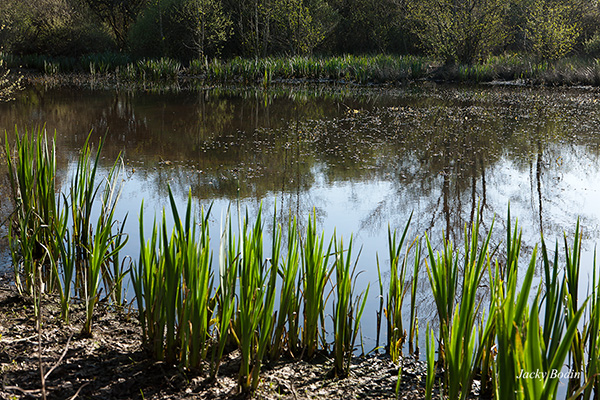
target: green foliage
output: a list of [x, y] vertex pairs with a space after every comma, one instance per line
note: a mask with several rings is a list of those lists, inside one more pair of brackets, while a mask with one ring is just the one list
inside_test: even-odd
[[141, 57], [158, 57], [167, 56], [184, 60], [195, 58], [211, 57], [219, 54], [223, 44], [231, 34], [231, 20], [222, 8], [220, 0], [164, 0], [162, 1], [154, 1], [145, 9], [132, 27], [129, 37], [129, 45], [133, 53]]
[[[407, 245], [403, 254], [403, 248], [405, 244], [406, 236], [412, 218], [412, 214], [404, 229], [399, 241], [397, 239], [397, 231], [392, 232], [388, 226], [388, 243], [390, 266], [390, 280], [385, 311], [387, 322], [387, 350], [391, 356], [393, 362], [398, 362], [402, 354], [402, 350], [406, 337], [406, 332], [403, 326], [403, 317], [402, 310], [404, 298], [407, 290], [406, 285], [406, 271], [408, 258], [412, 245]], [[419, 256], [417, 253], [417, 261]]]
[[527, 32], [534, 52], [540, 57], [545, 60], [556, 60], [563, 57], [572, 51], [577, 39], [579, 35], [579, 26], [576, 20], [571, 16], [572, 6], [569, 2], [565, 2], [552, 0], [535, 0], [532, 5], [529, 11], [527, 21]]
[[231, 15], [231, 19], [234, 23], [234, 41], [235, 53], [245, 56], [262, 57], [275, 53], [285, 53], [294, 55], [311, 53], [325, 38], [336, 24], [337, 18], [334, 11], [326, 0], [242, 0], [233, 2], [226, 1], [226, 11]]
[[386, 52], [394, 50], [406, 51], [406, 31], [402, 32], [403, 25], [406, 21], [401, 2], [390, 0], [375, 0], [371, 1], [353, 0], [334, 0], [329, 2], [338, 15], [338, 21], [332, 33], [331, 44], [334, 51], [355, 54], [374, 52]]
[[112, 41], [108, 33], [102, 25], [97, 24], [93, 17], [86, 8], [73, 1], [57, 0], [5, 0], [0, 3], [0, 37], [2, 41], [3, 50], [18, 54], [41, 53], [54, 56], [61, 55], [73, 55], [108, 50], [112, 45]]
[[503, 44], [506, 36], [506, 32], [503, 22], [506, 3], [502, 0], [424, 0], [409, 3], [407, 9], [413, 28], [413, 32], [419, 39], [425, 51], [448, 64], [459, 62], [464, 63], [471, 63], [483, 60], [497, 47]]
[[[37, 279], [41, 280], [49, 292], [58, 291], [60, 298], [62, 316], [67, 322], [72, 291], [78, 292], [85, 303], [87, 316], [81, 333], [89, 336], [92, 332], [91, 327], [94, 308], [99, 300], [102, 280], [107, 292], [120, 302], [121, 295], [114, 292], [122, 289], [120, 283], [123, 277], [120, 266], [110, 265], [119, 260], [118, 254], [126, 242], [122, 228], [116, 230], [115, 210], [119, 195], [120, 170], [118, 161], [111, 168], [104, 184], [96, 184], [101, 145], [93, 161], [89, 137], [82, 149], [71, 184], [69, 196], [62, 194], [62, 205], [56, 189], [56, 168], [54, 140], [51, 145], [42, 128], [35, 134], [25, 133], [22, 138], [16, 131], [14, 155], [6, 139], [6, 153], [13, 198], [16, 208], [9, 234], [9, 240], [18, 289], [36, 296]], [[96, 195], [101, 192], [102, 196], [98, 219], [94, 226], [91, 216], [95, 211]]]
[[50, 261], [46, 257], [51, 251], [51, 259], [56, 256], [55, 249], [56, 238], [50, 228], [54, 226], [55, 222], [59, 217], [60, 213], [55, 197], [56, 161], [54, 147], [54, 140], [50, 145], [44, 128], [39, 128], [36, 133], [26, 131], [22, 138], [15, 130], [15, 144], [12, 150], [6, 133], [5, 136], [5, 152], [12, 197], [15, 207], [14, 219], [16, 224], [10, 226], [9, 239], [17, 289], [33, 295], [36, 286], [35, 277], [39, 265], [51, 288], [54, 281], [50, 272]]
[[223, 45], [227, 40], [231, 34], [232, 28], [232, 23], [230, 17], [224, 12], [221, 0], [184, 0], [180, 10], [180, 14], [182, 22], [190, 32], [190, 43], [187, 45], [196, 49], [198, 58], [211, 57], [219, 54]]
[[[157, 224], [155, 219], [152, 229], [151, 240], [145, 241], [144, 226], [143, 203], [140, 213], [140, 255], [136, 268], [132, 270], [132, 281], [138, 304], [138, 315], [142, 328], [143, 343], [158, 360], [166, 359], [169, 363], [177, 362], [189, 367], [197, 368], [208, 356], [210, 322], [213, 315], [213, 308], [211, 299], [212, 281], [211, 260], [207, 220], [210, 210], [206, 214], [202, 213], [200, 222], [193, 215], [191, 195], [189, 195], [185, 215], [180, 215], [169, 188], [169, 196], [175, 225], [170, 235], [167, 230], [166, 215], [163, 210], [161, 223]], [[200, 225], [200, 234], [195, 228]]]
[[271, 41], [276, 44], [273, 50], [295, 55], [300, 54], [310, 54], [325, 38], [334, 24], [336, 19], [333, 11], [326, 1], [318, 0], [309, 1], [297, 0], [280, 1], [273, 2], [271, 13], [273, 28]]
[[20, 88], [21, 78], [19, 77], [11, 76], [10, 70], [7, 68], [7, 64], [4, 60], [0, 59], [0, 102], [12, 100], [15, 92]]
[[128, 33], [131, 26], [145, 6], [150, 0], [79, 0], [87, 5], [92, 12], [105, 24], [109, 26], [120, 49], [124, 49], [126, 45]]
[[324, 234], [319, 235], [316, 230], [316, 215], [313, 214], [312, 218], [309, 218], [305, 241], [302, 250], [302, 264], [303, 308], [304, 321], [302, 335], [302, 341], [307, 353], [309, 359], [314, 356], [318, 348], [320, 335], [319, 326], [324, 327], [324, 312], [326, 303], [325, 288], [327, 282], [332, 272], [328, 265], [328, 263], [333, 243], [333, 239], [329, 241], [328, 248], [324, 247], [325, 241]]

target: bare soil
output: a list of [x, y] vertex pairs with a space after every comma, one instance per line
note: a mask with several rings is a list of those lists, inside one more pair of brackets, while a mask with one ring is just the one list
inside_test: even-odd
[[[32, 300], [18, 294], [7, 276], [0, 277], [0, 372], [2, 383], [0, 399], [19, 399], [42, 398], [41, 364], [47, 377], [45, 386], [48, 399], [216, 399], [244, 398], [238, 391], [236, 378], [240, 363], [237, 351], [230, 352], [223, 361], [216, 380], [208, 381], [208, 371], [191, 371], [151, 359], [141, 346], [141, 333], [135, 312], [113, 308], [101, 303], [96, 310], [92, 339], [79, 336], [84, 317], [83, 304], [73, 304], [70, 324], [62, 323], [57, 299], [49, 297], [42, 299], [42, 328], [39, 336]], [[425, 397], [425, 364], [408, 357], [403, 360], [401, 384], [397, 396], [396, 387], [399, 368], [386, 356], [378, 354], [370, 356], [354, 358], [349, 378], [339, 379], [331, 376], [332, 362], [326, 355], [309, 362], [290, 359], [263, 366], [259, 388], [251, 397], [257, 399], [421, 399]]]

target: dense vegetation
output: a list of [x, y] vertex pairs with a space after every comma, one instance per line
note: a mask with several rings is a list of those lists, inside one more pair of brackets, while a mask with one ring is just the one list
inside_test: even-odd
[[262, 57], [277, 55], [391, 53], [400, 54], [425, 54], [445, 63], [478, 63], [486, 60], [488, 56], [516, 52], [529, 54], [539, 59], [552, 61], [570, 54], [598, 55], [600, 51], [600, 14], [597, 2], [590, 0], [375, 0], [371, 1], [357, 0], [5, 0], [0, 3], [0, 45], [3, 52], [21, 56], [35, 54], [76, 57], [94, 53], [123, 53], [135, 58], [151, 58], [170, 57], [187, 64], [189, 60], [219, 57]]

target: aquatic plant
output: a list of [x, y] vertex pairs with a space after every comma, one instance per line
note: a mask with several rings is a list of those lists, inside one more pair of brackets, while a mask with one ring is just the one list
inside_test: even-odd
[[309, 217], [307, 230], [305, 236], [305, 240], [302, 250], [302, 275], [303, 297], [303, 317], [302, 344], [306, 351], [307, 358], [312, 358], [315, 354], [318, 348], [319, 339], [320, 335], [319, 326], [324, 327], [324, 311], [326, 303], [325, 288], [327, 282], [332, 272], [328, 266], [333, 240], [330, 240], [326, 249], [324, 246], [324, 234], [319, 235], [316, 231], [316, 215], [313, 213], [312, 217]]
[[[35, 133], [27, 131], [21, 136], [15, 128], [15, 144], [12, 150], [7, 132], [5, 135], [5, 152], [12, 197], [15, 208], [14, 218], [15, 224], [10, 227], [9, 240], [17, 288], [21, 291], [32, 293], [36, 284], [33, 278], [36, 270], [36, 264], [49, 253], [51, 259], [56, 258], [55, 245], [55, 237], [50, 229], [54, 224], [60, 213], [55, 197], [55, 185], [56, 165], [54, 141], [50, 144], [44, 128], [40, 126]], [[49, 266], [51, 261], [46, 259], [46, 265], [42, 265], [42, 272], [46, 277], [45, 282], [51, 291], [54, 282]]]
[[213, 314], [213, 308], [211, 299], [212, 281], [211, 259], [207, 219], [211, 210], [201, 212], [200, 233], [196, 231], [197, 221], [193, 214], [191, 194], [189, 194], [185, 215], [181, 218], [170, 188], [169, 195], [171, 210], [175, 224], [170, 235], [167, 229], [166, 214], [163, 210], [161, 224], [153, 223], [151, 240], [145, 241], [143, 206], [140, 212], [140, 256], [136, 266], [132, 271], [132, 281], [138, 304], [138, 317], [141, 323], [144, 343], [152, 352], [154, 357], [194, 368], [199, 367], [201, 362], [207, 358], [210, 340], [210, 324]]
[[356, 274], [356, 266], [360, 252], [352, 267], [352, 256], [353, 242], [351, 236], [348, 248], [344, 250], [343, 239], [338, 243], [334, 236], [335, 262], [334, 266], [336, 279], [335, 286], [336, 295], [333, 306], [334, 338], [333, 350], [334, 356], [334, 371], [337, 377], [346, 377], [350, 370], [350, 363], [354, 349], [355, 343], [360, 327], [360, 322], [366, 302], [370, 285], [359, 295], [355, 297], [356, 278], [361, 274]]
[[263, 359], [270, 344], [274, 323], [275, 282], [277, 274], [281, 237], [278, 233], [273, 235], [271, 262], [266, 262], [263, 253], [263, 230], [261, 218], [261, 210], [259, 210], [254, 227], [249, 231], [247, 215], [240, 227], [239, 256], [238, 260], [239, 294], [239, 308], [236, 326], [236, 337], [241, 353], [241, 363], [239, 375], [239, 382], [242, 392], [248, 393], [256, 389]]
[[[431, 247], [428, 242], [430, 254], [431, 265], [428, 269], [431, 284], [437, 286], [434, 290], [440, 321], [440, 340], [443, 345], [442, 364], [446, 373], [445, 380], [446, 390], [449, 397], [455, 399], [460, 398], [465, 400], [470, 393], [473, 377], [475, 371], [480, 350], [480, 342], [486, 335], [477, 322], [480, 303], [477, 296], [481, 280], [489, 265], [489, 245], [492, 227], [480, 246], [479, 237], [480, 214], [478, 214], [469, 232], [465, 227], [464, 239], [465, 245], [462, 285], [457, 306], [453, 311], [440, 302], [445, 298], [439, 295], [445, 291], [446, 295], [451, 296], [455, 286], [446, 286], [442, 281], [446, 276], [453, 280], [458, 274], [458, 259], [451, 246], [445, 245], [446, 254], [436, 260], [431, 251]], [[442, 260], [440, 265], [437, 260]]]
[[387, 322], [387, 350], [391, 356], [393, 361], [397, 362], [401, 355], [404, 342], [406, 338], [406, 333], [403, 327], [403, 319], [402, 310], [404, 298], [406, 291], [406, 277], [407, 259], [412, 245], [407, 245], [404, 254], [402, 253], [411, 219], [412, 214], [403, 231], [398, 242], [396, 231], [392, 232], [388, 226], [388, 244], [390, 268], [390, 280], [385, 311]]
[[[300, 239], [296, 219], [295, 217], [288, 223], [287, 236], [287, 254], [280, 264], [278, 273], [282, 280], [279, 298], [279, 304], [277, 322], [275, 326], [270, 356], [271, 360], [276, 360], [284, 347], [284, 341], [288, 343], [288, 350], [291, 354], [295, 354], [299, 350], [300, 338], [300, 326], [301, 294], [299, 285], [300, 253]], [[287, 337], [285, 341], [283, 336], [287, 325]]]
[[435, 337], [433, 332], [430, 328], [428, 323], [427, 325], [426, 334], [426, 355], [427, 365], [426, 388], [426, 400], [431, 400], [432, 396], [433, 386], [435, 382], [436, 371], [435, 362]]
[[[418, 344], [418, 319], [416, 306], [417, 302], [416, 298], [421, 260], [420, 261], [421, 253], [421, 245], [418, 236], [415, 240], [415, 250], [413, 268], [413, 274], [411, 280], [411, 293], [409, 325], [409, 339], [408, 343], [409, 347], [409, 352], [414, 353], [413, 343], [416, 341]], [[418, 346], [417, 351], [418, 353]]]

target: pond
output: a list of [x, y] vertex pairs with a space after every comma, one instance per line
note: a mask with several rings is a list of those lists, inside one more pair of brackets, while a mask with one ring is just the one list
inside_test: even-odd
[[[300, 227], [305, 227], [309, 212], [315, 211], [319, 227], [330, 237], [334, 232], [362, 248], [357, 270], [362, 270], [360, 285], [372, 284], [363, 324], [366, 350], [373, 348], [375, 312], [378, 307], [377, 254], [385, 277], [387, 268], [387, 229], [403, 229], [412, 212], [411, 237], [427, 234], [436, 246], [444, 236], [460, 243], [465, 224], [473, 222], [479, 204], [483, 209], [483, 227], [489, 228], [495, 215], [493, 243], [498, 244], [504, 239], [508, 205], [523, 229], [524, 246], [530, 251], [542, 234], [550, 244], [573, 232], [580, 217], [584, 238], [583, 277], [591, 275], [593, 250], [600, 234], [600, 92], [589, 88], [459, 87], [427, 83], [398, 88], [375, 88], [304, 86], [265, 88], [210, 89], [166, 94], [104, 90], [26, 88], [13, 102], [0, 104], [0, 128], [10, 132], [45, 124], [49, 133], [56, 132], [60, 180], [67, 185], [78, 152], [90, 132], [94, 143], [105, 137], [102, 166], [108, 169], [120, 153], [124, 160], [123, 188], [117, 219], [127, 214], [130, 238], [125, 252], [135, 257], [139, 248], [137, 221], [143, 198], [146, 219], [168, 207], [169, 185], [183, 208], [189, 191], [200, 206], [212, 206], [211, 223], [215, 242], [229, 205], [256, 214], [262, 205], [267, 228], [272, 226], [273, 212], [284, 227], [291, 216], [298, 215]], [[421, 320], [431, 319], [436, 311], [423, 273], [418, 312]]]

